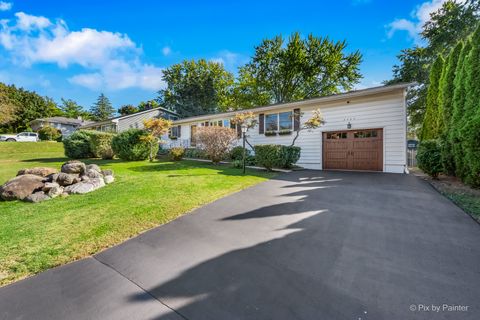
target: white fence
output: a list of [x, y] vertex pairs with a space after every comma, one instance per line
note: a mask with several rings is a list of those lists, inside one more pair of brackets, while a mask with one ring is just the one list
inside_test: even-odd
[[407, 149], [407, 161], [408, 167], [416, 167], [417, 165], [416, 154], [417, 156], [417, 150], [415, 149]]

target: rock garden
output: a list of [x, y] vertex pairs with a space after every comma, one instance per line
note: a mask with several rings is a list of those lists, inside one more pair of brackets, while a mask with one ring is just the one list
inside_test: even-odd
[[61, 166], [60, 173], [57, 169], [48, 167], [38, 167], [23, 169], [18, 172], [16, 177], [8, 181], [0, 187], [0, 199], [5, 201], [14, 200], [19, 200], [36, 203], [58, 197], [66, 197], [72, 194], [81, 194], [88, 193], [103, 187], [107, 184], [114, 182], [113, 170], [102, 170], [97, 164], [86, 164], [77, 160], [72, 160], [65, 163]]

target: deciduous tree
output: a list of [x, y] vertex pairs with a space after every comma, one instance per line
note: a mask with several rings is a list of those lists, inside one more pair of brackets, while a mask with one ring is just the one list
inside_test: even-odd
[[134, 106], [129, 104], [130, 105], [125, 105], [121, 106], [118, 110], [118, 113], [123, 116], [126, 115], [132, 114], [138, 112], [139, 110], [138, 108]]
[[144, 120], [144, 129], [148, 132], [148, 136], [145, 136], [144, 139], [146, 141], [150, 144], [150, 149], [149, 160], [152, 162], [155, 156], [154, 154], [155, 146], [162, 142], [161, 137], [167, 133], [172, 126], [173, 122], [171, 120], [167, 120], [162, 118], [152, 118], [150, 119]]
[[221, 161], [225, 159], [228, 153], [232, 147], [237, 138], [235, 130], [226, 127], [212, 126], [207, 127], [201, 127], [197, 129], [196, 136], [196, 140], [197, 144], [205, 153], [212, 163], [217, 164]]

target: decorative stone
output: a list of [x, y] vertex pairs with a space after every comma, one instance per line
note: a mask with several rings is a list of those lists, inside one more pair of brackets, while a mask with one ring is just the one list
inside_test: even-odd
[[88, 181], [84, 181], [71, 185], [68, 186], [64, 188], [64, 191], [70, 194], [82, 194], [91, 192], [105, 186], [105, 181], [101, 178], [92, 178]]
[[61, 198], [65, 198], [69, 196], [69, 194], [65, 192], [63, 192], [60, 196]]
[[90, 164], [86, 166], [86, 170], [88, 171], [89, 170], [93, 170], [99, 172], [97, 173], [101, 173], [102, 170], [101, 169], [98, 165], [94, 164]]
[[103, 176], [114, 176], [114, 174], [113, 170], [109, 169], [105, 169], [107, 170], [102, 170], [101, 172]]
[[42, 191], [47, 192], [51, 189], [55, 187], [59, 187], [59, 184], [55, 182], [46, 182], [43, 188], [42, 187]]
[[114, 182], [114, 177], [111, 175], [106, 175], [108, 176], [104, 176], [104, 180], [106, 184], [109, 184]]
[[85, 175], [90, 178], [100, 178], [102, 177], [102, 173], [101, 175], [100, 171], [97, 171], [93, 169], [87, 169]]
[[77, 160], [72, 160], [63, 164], [61, 168], [61, 172], [71, 174], [82, 174], [86, 171], [86, 167], [85, 163], [82, 162]]
[[81, 176], [81, 181], [89, 181], [90, 179], [91, 178], [86, 175], [82, 175], [84, 176]]
[[42, 191], [41, 191], [31, 194], [22, 200], [29, 202], [36, 203], [51, 199], [49, 196]]
[[8, 181], [0, 187], [0, 198], [4, 200], [15, 200], [19, 199], [21, 200], [25, 198], [34, 192], [42, 189], [44, 185], [43, 181], [43, 177], [37, 175], [29, 174], [25, 174], [16, 177]]
[[81, 180], [77, 175], [73, 174], [69, 174], [61, 172], [61, 173], [58, 174], [56, 181], [60, 186], [65, 186], [80, 182]]
[[50, 189], [47, 194], [48, 194], [49, 197], [54, 198], [63, 194], [64, 188], [60, 186], [55, 186]]
[[17, 176], [28, 174], [31, 174], [43, 177], [46, 177], [52, 174], [54, 174], [58, 172], [58, 170], [54, 168], [44, 167], [33, 167], [35, 168], [30, 168], [22, 169], [18, 171]]

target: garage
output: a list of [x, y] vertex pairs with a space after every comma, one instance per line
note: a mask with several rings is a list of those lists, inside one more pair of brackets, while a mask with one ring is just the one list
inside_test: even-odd
[[339, 131], [323, 132], [323, 165], [325, 170], [352, 170], [375, 171], [383, 171], [383, 129], [375, 128], [377, 129], [368, 129]]

